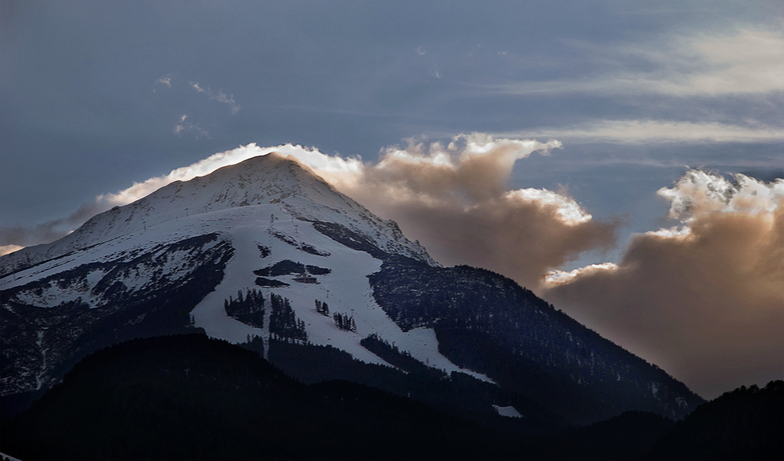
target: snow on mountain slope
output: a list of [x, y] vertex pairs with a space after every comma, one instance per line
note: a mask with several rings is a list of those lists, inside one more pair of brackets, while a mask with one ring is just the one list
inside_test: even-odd
[[[307, 351], [303, 364], [327, 350], [333, 357], [345, 355], [330, 350], [289, 344], [331, 346], [363, 362], [397, 367], [414, 375], [426, 365], [446, 372], [459, 371], [498, 385], [499, 395], [483, 402], [489, 414], [506, 412], [517, 394], [528, 401], [515, 400], [515, 408], [529, 415], [540, 403], [546, 411], [577, 423], [591, 422], [630, 410], [653, 411], [679, 419], [701, 400], [665, 372], [598, 336], [511, 280], [489, 271], [463, 266], [440, 268], [417, 242], [408, 241], [394, 222], [382, 220], [348, 197], [340, 194], [296, 160], [270, 153], [186, 182], [171, 183], [137, 202], [99, 214], [64, 239], [0, 257], [0, 395], [46, 389], [61, 378], [81, 358], [102, 347], [137, 337], [178, 334], [200, 328], [212, 337], [257, 348], [260, 338], [265, 355], [284, 349]], [[476, 390], [476, 381], [458, 374], [447, 378], [463, 384]]]
[[[308, 339], [311, 344], [332, 346], [350, 353], [353, 357], [368, 363], [387, 364], [358, 343], [362, 338], [372, 333], [393, 342], [417, 360], [448, 372], [461, 371], [486, 380], [482, 375], [458, 368], [438, 352], [438, 344], [432, 329], [421, 328], [403, 332], [375, 302], [367, 276], [379, 270], [382, 262], [366, 253], [345, 247], [314, 229], [311, 223], [293, 220], [288, 222], [276, 221], [268, 231], [260, 231], [255, 221], [251, 219], [242, 224], [232, 226], [231, 239], [236, 256], [229, 262], [223, 282], [192, 311], [196, 326], [204, 328], [208, 335], [235, 343], [245, 342], [249, 336], [258, 336], [268, 340], [270, 334], [268, 321], [262, 329], [250, 326], [229, 317], [224, 310], [223, 302], [231, 296], [236, 298], [238, 291], [257, 289], [262, 291], [267, 300], [272, 292], [289, 299], [296, 315], [305, 322]], [[274, 278], [290, 286], [258, 288], [253, 271], [282, 261], [292, 261], [331, 270], [329, 274], [316, 276], [316, 283], [302, 283], [294, 273]], [[339, 330], [332, 317], [319, 314], [315, 308], [315, 300], [328, 303], [332, 313], [340, 313], [353, 317], [356, 323], [356, 332]], [[281, 240], [276, 234], [307, 242], [326, 256], [306, 252]], [[270, 210], [271, 205], [260, 205], [257, 212], [263, 214]], [[271, 255], [261, 258], [259, 246], [266, 248]]]
[[275, 152], [222, 168], [208, 175], [185, 182], [174, 182], [131, 204], [113, 209], [95, 216], [74, 232], [53, 243], [26, 248], [0, 258], [0, 276], [109, 241], [161, 226], [168, 228], [176, 227], [184, 232], [197, 230], [200, 222], [187, 219], [195, 216], [263, 204], [277, 204], [276, 217], [312, 221], [322, 221], [340, 224], [366, 237], [387, 253], [405, 255], [432, 265], [437, 264], [419, 244], [407, 240], [394, 222], [380, 219], [352, 199], [338, 192], [315, 174], [312, 170], [292, 157], [285, 157]]
[[[436, 265], [421, 245], [407, 240], [393, 221], [383, 221], [349, 198], [341, 194], [296, 161], [273, 153], [218, 170], [207, 176], [171, 184], [138, 201], [95, 216], [72, 234], [51, 244], [29, 248], [0, 258], [3, 326], [8, 335], [33, 338], [26, 342], [4, 345], [10, 353], [44, 358], [22, 360], [5, 374], [24, 374], [27, 378], [4, 384], [3, 394], [42, 387], [58, 366], [53, 357], [68, 357], [67, 351], [57, 349], [82, 347], [85, 327], [71, 326], [66, 340], [54, 333], [57, 314], [85, 306], [94, 312], [89, 321], [98, 325], [106, 312], [121, 310], [126, 299], [136, 299], [137, 304], [170, 285], [184, 286], [194, 282], [194, 265], [204, 264], [193, 254], [194, 247], [178, 247], [179, 242], [212, 235], [199, 251], [209, 251], [221, 245], [230, 245], [232, 252], [213, 257], [225, 259], [222, 280], [190, 312], [196, 327], [204, 328], [209, 336], [240, 344], [257, 335], [268, 344], [270, 336], [269, 301], [273, 292], [289, 300], [297, 318], [303, 320], [309, 343], [334, 346], [367, 363], [387, 364], [358, 343], [371, 332], [392, 343], [419, 361], [448, 372], [460, 369], [439, 353], [434, 330], [421, 328], [403, 332], [375, 302], [367, 276], [380, 270], [379, 255], [399, 255]], [[223, 303], [250, 290], [261, 291], [267, 301], [267, 319], [261, 329], [228, 317]], [[326, 273], [305, 280], [296, 273], [275, 277], [280, 287], [258, 287], [253, 271], [268, 267], [283, 260], [315, 267]], [[329, 303], [331, 312], [353, 317], [357, 331], [340, 330], [333, 319], [315, 311], [316, 301]], [[325, 223], [340, 232], [340, 238], [328, 236]], [[45, 315], [47, 320], [25, 320], [26, 315]], [[369, 247], [372, 254], [344, 245]], [[488, 378], [468, 370], [462, 370], [483, 380]]]

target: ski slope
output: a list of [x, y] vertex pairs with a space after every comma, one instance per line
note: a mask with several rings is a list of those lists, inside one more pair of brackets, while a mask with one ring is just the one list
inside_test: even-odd
[[[407, 240], [394, 222], [382, 220], [351, 199], [335, 190], [298, 161], [273, 153], [220, 169], [209, 175], [186, 182], [175, 182], [134, 203], [99, 214], [68, 236], [51, 244], [28, 248], [0, 258], [0, 290], [7, 290], [92, 263], [129, 262], [139, 255], [153, 253], [163, 261], [161, 271], [173, 280], [186, 276], [193, 270], [186, 254], [155, 254], [164, 247], [191, 237], [215, 233], [234, 247], [234, 255], [228, 263], [222, 282], [192, 310], [195, 326], [203, 328], [209, 336], [241, 344], [254, 335], [269, 341], [269, 321], [264, 322], [264, 329], [255, 328], [229, 317], [224, 310], [224, 300], [252, 289], [261, 290], [268, 301], [272, 292], [289, 299], [297, 317], [304, 321], [309, 343], [333, 346], [364, 362], [391, 366], [360, 345], [360, 340], [373, 333], [425, 364], [448, 372], [461, 371], [487, 381], [487, 377], [455, 365], [438, 352], [438, 344], [433, 329], [420, 328], [403, 332], [375, 301], [367, 276], [379, 270], [382, 262], [367, 253], [349, 248], [331, 239], [314, 228], [313, 221], [338, 224], [362, 236], [386, 253], [407, 256], [433, 265], [437, 264], [418, 243]], [[55, 308], [65, 301], [80, 301], [95, 309], [110, 301], [94, 297], [93, 290], [105, 275], [101, 269], [95, 269], [77, 286], [64, 289], [53, 281], [45, 289], [19, 295], [24, 301], [36, 306]], [[294, 275], [275, 277], [290, 286], [263, 289], [256, 285], [254, 271], [285, 260], [326, 268], [331, 273], [317, 276], [317, 283], [299, 283]], [[332, 319], [315, 311], [315, 300], [328, 303], [331, 311], [353, 316], [357, 332], [339, 330]], [[156, 273], [137, 271], [123, 278], [126, 288], [133, 291], [155, 282]], [[268, 247], [270, 254], [263, 258], [258, 246]], [[302, 251], [303, 244], [318, 251]]]

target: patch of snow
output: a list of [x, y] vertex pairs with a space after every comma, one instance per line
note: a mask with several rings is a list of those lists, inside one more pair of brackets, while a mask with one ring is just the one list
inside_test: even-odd
[[509, 417], [520, 418], [525, 417], [519, 413], [513, 406], [502, 406], [492, 405], [493, 407], [500, 416]]
[[[228, 230], [235, 254], [228, 264], [223, 281], [193, 311], [195, 326], [204, 328], [209, 336], [235, 343], [245, 343], [248, 335], [263, 337], [267, 351], [269, 336], [269, 322], [266, 318], [263, 329], [252, 327], [227, 316], [223, 307], [224, 300], [236, 296], [238, 291], [258, 289], [268, 301], [272, 293], [288, 298], [297, 317], [304, 321], [309, 343], [317, 345], [328, 345], [347, 352], [357, 359], [367, 363], [385, 365], [389, 364], [360, 345], [360, 340], [373, 333], [397, 346], [401, 352], [407, 351], [417, 360], [446, 372], [459, 371], [488, 382], [494, 382], [484, 375], [458, 367], [438, 352], [438, 344], [433, 329], [419, 328], [403, 332], [375, 301], [367, 276], [380, 270], [381, 262], [366, 253], [345, 247], [317, 231], [310, 222], [278, 220], [274, 224], [276, 233], [287, 235], [299, 242], [304, 242], [329, 253], [329, 256], [314, 255], [302, 251], [267, 232], [272, 204], [249, 207], [255, 211], [237, 219]], [[279, 276], [275, 278], [290, 285], [286, 287], [256, 287], [253, 271], [284, 260], [330, 268], [330, 274], [316, 276], [318, 284], [302, 284], [295, 281], [296, 275]], [[327, 317], [315, 311], [315, 299], [327, 303], [332, 314], [337, 312], [355, 317], [356, 332], [344, 331], [337, 328], [332, 317]], [[258, 250], [259, 243], [270, 249], [271, 254], [262, 260]]]
[[19, 459], [2, 452], [0, 452], [0, 459], [5, 460], [7, 459], [9, 461], [23, 461]]

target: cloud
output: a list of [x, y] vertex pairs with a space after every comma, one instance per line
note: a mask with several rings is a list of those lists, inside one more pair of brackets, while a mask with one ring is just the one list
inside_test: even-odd
[[[615, 242], [616, 223], [574, 222], [565, 218], [559, 206], [528, 198], [513, 192], [501, 196], [488, 198], [466, 207], [457, 202], [434, 204], [415, 196], [393, 204], [371, 203], [369, 207], [397, 221], [407, 236], [418, 239], [439, 262], [449, 265], [466, 264], [490, 269], [515, 279], [521, 285], [536, 289], [544, 272], [575, 258], [582, 252], [598, 248], [610, 248]], [[378, 185], [377, 191], [395, 193], [395, 189]]]
[[[484, 95], [488, 89], [491, 94], [541, 96], [583, 96], [626, 99], [661, 111], [689, 102], [688, 106], [676, 117], [664, 115], [659, 117], [613, 119], [599, 118], [574, 125], [555, 126], [497, 133], [500, 137], [555, 137], [573, 142], [591, 142], [624, 144], [679, 143], [779, 143], [784, 141], [784, 127], [778, 120], [762, 123], [754, 118], [760, 114], [744, 117], [729, 111], [723, 115], [724, 121], [718, 121], [716, 112], [707, 108], [716, 104], [737, 104], [742, 99], [756, 107], [777, 107], [776, 102], [784, 92], [784, 32], [780, 30], [741, 28], [724, 33], [702, 34], [671, 37], [665, 40], [616, 46], [583, 42], [569, 43], [593, 71], [585, 76], [538, 81], [517, 81], [483, 88], [478, 91]], [[696, 107], [701, 107], [706, 120], [682, 119]], [[569, 67], [580, 68], [570, 60]], [[634, 97], [643, 97], [644, 101], [636, 101]], [[565, 66], [562, 72], [570, 72]], [[736, 121], [726, 122], [733, 117]]]
[[[557, 136], [561, 138], [592, 142], [607, 142], [629, 144], [660, 142], [700, 143], [704, 142], [719, 143], [735, 142], [754, 143], [784, 142], [784, 128], [758, 125], [747, 126], [735, 125], [713, 122], [695, 122], [648, 120], [599, 120], [568, 128], [544, 128], [525, 131], [530, 136]], [[518, 136], [522, 133], [500, 133], [499, 136]]]
[[500, 139], [481, 134], [458, 135], [447, 145], [411, 142], [406, 148], [387, 148], [376, 165], [363, 165], [362, 174], [350, 176], [350, 181], [331, 180], [339, 189], [353, 197], [360, 197], [362, 204], [379, 215], [396, 220], [407, 236], [420, 240], [435, 259], [445, 264], [468, 264], [487, 268], [504, 274], [531, 288], [536, 288], [545, 272], [575, 258], [584, 251], [612, 247], [618, 222], [597, 222], [564, 192], [533, 189], [508, 190], [508, 180], [516, 161], [527, 157], [536, 152], [545, 155], [562, 144], [556, 140], [543, 143], [531, 140]]
[[574, 280], [575, 278], [600, 271], [617, 271], [619, 267], [615, 263], [607, 262], [606, 263], [594, 264], [589, 265], [582, 268], [575, 269], [571, 271], [553, 270], [547, 273], [545, 279], [546, 283], [551, 286], [566, 283]]
[[158, 189], [175, 181], [187, 181], [196, 177], [207, 175], [222, 167], [239, 163], [250, 158], [275, 152], [295, 156], [313, 168], [326, 173], [337, 174], [348, 171], [358, 171], [358, 160], [352, 159], [346, 160], [339, 157], [329, 157], [315, 150], [289, 144], [271, 147], [258, 147], [254, 142], [245, 146], [212, 155], [207, 158], [188, 166], [176, 169], [164, 176], [154, 177], [141, 182], [136, 182], [130, 187], [119, 192], [100, 195], [95, 199], [106, 209], [116, 206], [131, 203], [144, 197]]
[[[408, 236], [420, 240], [435, 258], [445, 264], [471, 264], [500, 272], [531, 288], [536, 288], [545, 272], [577, 257], [582, 251], [613, 246], [618, 222], [597, 222], [566, 193], [532, 188], [508, 190], [508, 180], [517, 161], [536, 153], [548, 155], [550, 150], [561, 147], [561, 142], [553, 140], [544, 143], [531, 140], [506, 139], [475, 133], [453, 137], [447, 145], [410, 141], [406, 148], [394, 147], [385, 150], [376, 164], [366, 163], [359, 159], [325, 155], [317, 150], [289, 144], [263, 148], [251, 144], [213, 155], [189, 166], [173, 170], [167, 175], [151, 178], [116, 193], [104, 194], [67, 219], [50, 222], [33, 229], [0, 230], [0, 244], [28, 245], [53, 240], [73, 230], [94, 214], [115, 206], [131, 203], [174, 181], [184, 181], [210, 173], [216, 169], [275, 151], [295, 157], [312, 168], [326, 180], [379, 215], [396, 220]], [[12, 235], [25, 235], [26, 239], [6, 239]]]
[[[171, 83], [171, 75], [167, 75], [160, 78], [155, 81], [156, 86], [158, 85], [162, 85], [168, 88], [171, 88], [172, 84]], [[156, 92], [156, 89], [154, 87], [153, 92]]]
[[741, 29], [735, 35], [715, 37], [703, 37], [693, 43], [694, 48], [704, 56], [713, 66], [711, 70], [691, 75], [688, 83], [691, 88], [714, 95], [743, 92], [752, 93], [764, 93], [784, 90], [784, 33], [780, 30], [774, 31], [747, 29]]
[[733, 181], [702, 171], [689, 171], [672, 188], [663, 188], [657, 193], [671, 202], [669, 217], [682, 221], [679, 227], [634, 235], [619, 264], [594, 265], [567, 273], [550, 273], [544, 296], [607, 337], [662, 366], [704, 396], [711, 398], [728, 389], [784, 377], [784, 268], [784, 180], [768, 183], [737, 174]]
[[205, 94], [209, 100], [214, 100], [226, 104], [230, 106], [230, 111], [233, 115], [239, 112], [240, 109], [240, 105], [236, 103], [233, 95], [229, 96], [224, 93], [223, 90], [219, 90], [217, 94], [212, 91], [209, 87], [205, 88], [200, 86], [198, 82], [190, 82], [190, 86], [198, 93]]
[[734, 182], [722, 177], [698, 170], [688, 171], [673, 188], [662, 188], [656, 193], [671, 202], [669, 217], [683, 220], [688, 223], [718, 213], [740, 213], [758, 216], [767, 216], [775, 212], [784, 197], [784, 179], [779, 179], [773, 182], [766, 183], [742, 174], [734, 174]]
[[[197, 82], [192, 81], [188, 83], [188, 87], [200, 94], [204, 94], [208, 99], [210, 101], [217, 101], [221, 103], [229, 105], [231, 114], [234, 115], [238, 113], [241, 107], [235, 100], [233, 95], [228, 95], [221, 90], [216, 93], [212, 91], [209, 87], [203, 87]], [[157, 92], [157, 86], [164, 86], [167, 88], [172, 88], [172, 80], [171, 73], [160, 78], [156, 79], [153, 93]]]
[[25, 247], [17, 245], [9, 244], [11, 245], [6, 245], [0, 246], [0, 256], [1, 256], [12, 253], [21, 249]]
[[[711, 96], [745, 94], [764, 94], [784, 91], [784, 32], [777, 30], [741, 28], [726, 34], [703, 34], [686, 37], [674, 37], [663, 43], [637, 44], [618, 47], [610, 47], [581, 43], [573, 45], [596, 62], [610, 62], [615, 64], [605, 72], [590, 78], [516, 82], [491, 87], [492, 91], [507, 94], [530, 95], [570, 94], [627, 95], [654, 94], [677, 96]], [[625, 70], [638, 66], [627, 65], [627, 60], [633, 63], [641, 60], [648, 64], [649, 70], [645, 72]]]
[[188, 117], [187, 115], [183, 114], [180, 118], [178, 123], [175, 126], [173, 130], [175, 134], [180, 135], [183, 133], [195, 133], [196, 137], [197, 138], [201, 137], [205, 138], [209, 138], [210, 136], [209, 132], [198, 125], [198, 124], [187, 121]]
[[105, 202], [99, 197], [93, 202], [84, 204], [67, 217], [50, 221], [30, 227], [17, 226], [9, 227], [0, 227], [0, 248], [16, 248], [7, 252], [16, 251], [25, 247], [53, 241], [63, 237], [77, 228], [94, 215], [107, 210], [112, 206]]
[[536, 288], [545, 272], [575, 258], [584, 251], [610, 248], [615, 241], [618, 222], [597, 222], [565, 192], [528, 188], [509, 191], [508, 181], [516, 162], [533, 154], [549, 155], [550, 151], [562, 147], [556, 139], [546, 142], [494, 137], [479, 133], [457, 135], [446, 144], [411, 141], [404, 147], [385, 148], [375, 164], [324, 155], [316, 150], [292, 149], [288, 153], [303, 161], [339, 190], [356, 199], [376, 214], [396, 221], [408, 237], [420, 240], [435, 259], [444, 264], [470, 264], [500, 272], [531, 288]]

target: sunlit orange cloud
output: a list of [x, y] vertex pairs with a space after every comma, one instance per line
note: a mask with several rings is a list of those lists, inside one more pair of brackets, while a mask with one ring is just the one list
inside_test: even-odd
[[53, 240], [65, 235], [96, 213], [133, 202], [174, 181], [190, 179], [208, 174], [221, 167], [275, 151], [295, 158], [308, 166], [339, 190], [354, 198], [382, 217], [396, 220], [406, 235], [422, 242], [435, 259], [444, 264], [470, 264], [500, 272], [533, 289], [540, 283], [542, 274], [561, 265], [588, 250], [612, 247], [618, 223], [596, 221], [565, 193], [533, 188], [508, 190], [508, 181], [516, 162], [533, 154], [549, 155], [550, 151], [561, 147], [561, 142], [496, 138], [480, 133], [457, 135], [446, 144], [410, 141], [405, 147], [392, 147], [385, 149], [377, 162], [364, 162], [360, 159], [326, 155], [315, 149], [290, 144], [264, 148], [251, 144], [216, 154], [191, 165], [173, 170], [169, 174], [139, 182], [120, 192], [101, 195], [68, 218], [41, 225], [33, 229], [0, 229], [0, 244], [24, 246]]
[[674, 187], [661, 189], [658, 194], [671, 201], [670, 217], [682, 219], [682, 226], [633, 236], [619, 265], [595, 265], [567, 273], [551, 272], [544, 297], [605, 336], [663, 367], [705, 397], [710, 398], [741, 385], [762, 384], [784, 376], [784, 180], [766, 183], [738, 174], [733, 181], [701, 171], [689, 171]]
[[665, 42], [629, 43], [619, 46], [610, 46], [606, 44], [582, 43], [581, 48], [586, 55], [592, 55], [599, 59], [607, 59], [612, 56], [619, 58], [633, 56], [642, 61], [659, 68], [659, 72], [625, 70], [619, 71], [615, 68], [608, 73], [598, 74], [590, 78], [513, 82], [491, 87], [492, 91], [503, 94], [525, 95], [582, 94], [616, 95], [623, 94], [658, 94], [676, 96], [707, 96], [774, 93], [784, 91], [784, 79], [780, 78], [784, 70], [784, 33], [781, 28], [729, 28], [718, 33], [674, 36]]
[[23, 248], [22, 246], [10, 244], [11, 245], [6, 245], [0, 246], [0, 256], [14, 252], [19, 250]]
[[549, 155], [550, 151], [561, 147], [561, 142], [497, 138], [479, 133], [455, 135], [446, 145], [411, 141], [404, 147], [392, 147], [385, 149], [377, 162], [364, 162], [360, 159], [326, 155], [316, 149], [289, 145], [262, 148], [252, 144], [216, 154], [192, 165], [174, 170], [167, 175], [146, 180], [118, 193], [99, 196], [98, 201], [108, 207], [132, 202], [175, 180], [186, 180], [209, 173], [221, 167], [275, 151], [295, 158], [307, 165], [339, 190], [356, 199], [380, 216], [397, 221], [406, 235], [421, 241], [435, 259], [444, 264], [470, 264], [500, 272], [533, 289], [540, 283], [542, 274], [575, 258], [584, 251], [611, 247], [615, 241], [617, 222], [597, 222], [565, 193], [529, 188], [509, 191], [508, 181], [516, 162], [533, 154]]
[[364, 165], [362, 174], [354, 177], [354, 182], [339, 184], [338, 188], [349, 195], [360, 198], [363, 204], [380, 215], [397, 221], [406, 235], [419, 240], [436, 260], [446, 265], [465, 264], [486, 268], [503, 274], [534, 290], [539, 283], [543, 273], [575, 258], [584, 251], [611, 247], [614, 243], [618, 222], [597, 222], [572, 199], [564, 193], [532, 188], [508, 190], [508, 180], [516, 162], [536, 152], [545, 155], [561, 144], [557, 141], [542, 142], [494, 138], [480, 134], [458, 135], [448, 145], [411, 143], [404, 148], [390, 148], [385, 151], [376, 165]]

